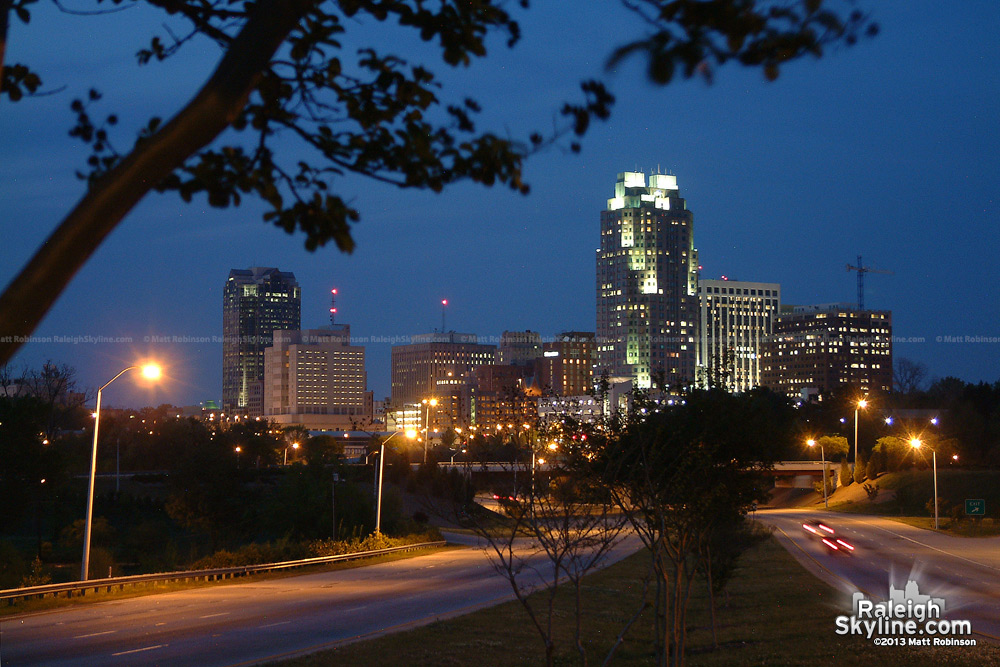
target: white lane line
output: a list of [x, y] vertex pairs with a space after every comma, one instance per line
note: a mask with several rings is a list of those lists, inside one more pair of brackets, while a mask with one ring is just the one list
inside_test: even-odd
[[119, 656], [131, 654], [166, 647], [166, 644], [161, 644], [159, 645], [150, 646], [132, 650], [113, 653], [112, 656]]
[[108, 630], [110, 631], [105, 631], [75, 636], [72, 638], [76, 639], [80, 639], [98, 636], [110, 634], [117, 632], [117, 630]]
[[977, 561], [925, 543], [893, 531], [873, 523], [861, 522], [870, 527], [891, 534], [897, 539], [903, 539], [949, 556], [974, 564], [991, 569], [996, 570], [1000, 569], [998, 567]]
[[213, 614], [201, 616], [198, 618], [203, 619], [215, 617], [227, 615], [231, 612], [222, 612], [220, 613]]
[[159, 622], [154, 625], [154, 627], [157, 627], [162, 626], [167, 624], [164, 622]]
[[270, 624], [259, 626], [261, 629], [266, 628], [274, 627], [291, 623], [291, 621], [284, 621], [282, 622], [278, 622]]

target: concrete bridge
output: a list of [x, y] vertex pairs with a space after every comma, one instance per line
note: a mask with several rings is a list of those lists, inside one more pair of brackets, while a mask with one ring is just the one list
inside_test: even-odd
[[[822, 480], [823, 470], [823, 465], [821, 461], [782, 461], [774, 463], [773, 470], [776, 487], [805, 488], [812, 488], [813, 483]], [[839, 474], [840, 464], [827, 461], [828, 473], [832, 475]]]

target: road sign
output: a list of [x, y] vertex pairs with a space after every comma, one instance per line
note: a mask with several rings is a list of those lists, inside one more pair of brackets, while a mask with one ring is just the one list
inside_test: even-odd
[[965, 499], [965, 514], [969, 516], [985, 516], [986, 512], [985, 499]]

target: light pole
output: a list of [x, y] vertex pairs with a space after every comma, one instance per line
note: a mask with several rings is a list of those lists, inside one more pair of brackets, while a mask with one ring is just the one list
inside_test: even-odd
[[425, 426], [423, 464], [427, 462], [428, 445], [430, 428], [429, 430], [429, 414], [430, 408], [435, 406], [439, 403], [435, 397], [430, 399], [423, 399], [422, 402], [425, 406]]
[[97, 390], [96, 407], [94, 414], [95, 421], [91, 464], [89, 478], [88, 495], [81, 572], [81, 581], [89, 580], [89, 567], [92, 526], [92, 511], [96, 471], [99, 425], [102, 396], [102, 391], [119, 377], [129, 371], [139, 369], [144, 377], [150, 380], [160, 379], [162, 369], [156, 364], [151, 363], [141, 366], [135, 365], [123, 369], [110, 380]]
[[[823, 445], [820, 443], [823, 475], [823, 483], [824, 505], [826, 509], [828, 509], [827, 480], [827, 472], [825, 460], [825, 453]], [[810, 447], [814, 447], [817, 443], [814, 439], [809, 439], [806, 444]]]
[[[384, 458], [385, 444], [398, 434], [403, 433], [402, 431], [396, 431], [380, 443], [378, 479], [378, 488], [376, 514], [376, 522], [375, 533], [380, 534], [380, 525], [383, 477]], [[412, 440], [416, 435], [416, 431], [408, 429], [405, 433], [407, 438]]]
[[[283, 465], [287, 466], [287, 455], [289, 446], [286, 446], [284, 450], [284, 460]], [[290, 445], [294, 450], [296, 450], [300, 447], [299, 443], [295, 442]]]
[[[935, 530], [939, 530], [938, 503], [937, 476], [936, 473], [936, 451], [931, 448], [932, 454], [933, 478], [934, 500], [934, 508]], [[922, 441], [917, 438], [911, 438], [909, 445], [915, 449], [919, 449], [923, 445]]]
[[852, 467], [852, 474], [857, 465], [858, 447], [858, 411], [867, 407], [867, 400], [861, 399], [856, 403], [854, 426], [854, 467]]

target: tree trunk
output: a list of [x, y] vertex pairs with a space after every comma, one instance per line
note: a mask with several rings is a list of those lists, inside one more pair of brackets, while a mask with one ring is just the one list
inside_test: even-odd
[[710, 606], [710, 613], [713, 645], [713, 649], [718, 649], [716, 618], [716, 609], [714, 595], [712, 576], [712, 565], [710, 544], [706, 544], [706, 568]]
[[582, 642], [582, 577], [578, 575], [575, 581], [576, 605], [575, 613], [576, 617], [576, 624], [575, 633], [576, 645], [583, 667], [587, 667], [587, 658], [585, 649]]
[[210, 143], [231, 124], [243, 107], [274, 54], [313, 4], [306, 0], [261, 0], [226, 52], [214, 73], [193, 99], [157, 133], [139, 145], [115, 167], [96, 182], [0, 296], [0, 321], [4, 327], [0, 351], [0, 366], [10, 360], [27, 336], [32, 333], [75, 274], [119, 223], [146, 194], [190, 157]]

